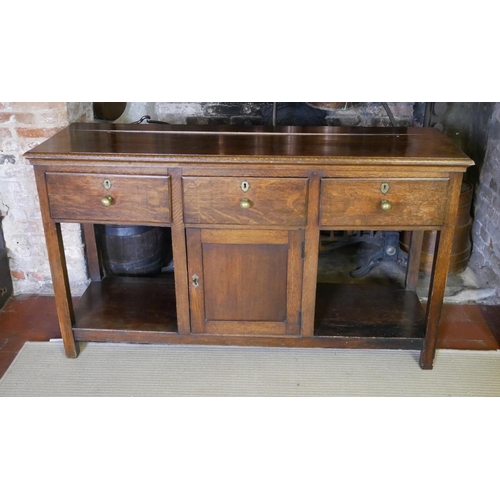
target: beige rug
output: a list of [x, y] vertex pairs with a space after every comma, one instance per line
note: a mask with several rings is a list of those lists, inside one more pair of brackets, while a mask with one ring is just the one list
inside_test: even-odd
[[500, 396], [500, 351], [476, 351], [438, 350], [433, 370], [425, 371], [418, 368], [418, 351], [232, 347], [113, 344], [107, 343], [83, 343], [80, 356], [74, 360], [65, 358], [62, 342], [27, 342], [0, 381], [0, 396]]

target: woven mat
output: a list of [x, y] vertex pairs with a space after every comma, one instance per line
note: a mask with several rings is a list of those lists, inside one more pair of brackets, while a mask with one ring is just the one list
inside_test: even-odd
[[447, 396], [500, 396], [500, 351], [478, 351], [438, 350], [433, 370], [421, 370], [418, 364], [419, 351], [237, 347], [92, 343], [82, 344], [78, 359], [65, 358], [62, 342], [27, 342], [0, 381], [0, 396]]

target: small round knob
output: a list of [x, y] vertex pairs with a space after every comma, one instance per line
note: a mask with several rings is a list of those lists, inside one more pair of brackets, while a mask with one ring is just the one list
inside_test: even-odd
[[250, 208], [252, 203], [251, 202], [249, 199], [245, 198], [243, 198], [240, 202], [240, 207], [243, 209], [248, 209]]
[[391, 209], [392, 208], [392, 204], [387, 200], [386, 201], [385, 199], [381, 201], [381, 206], [382, 210], [387, 211]]
[[101, 204], [106, 207], [107, 207], [111, 206], [114, 201], [114, 199], [109, 195], [105, 195], [101, 200]]

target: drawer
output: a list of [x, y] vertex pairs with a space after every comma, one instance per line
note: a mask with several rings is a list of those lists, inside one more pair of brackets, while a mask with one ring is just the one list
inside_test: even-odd
[[265, 225], [277, 225], [300, 226], [306, 224], [307, 179], [303, 178], [267, 178], [183, 177], [184, 217], [186, 223]]
[[399, 227], [417, 225], [437, 226], [442, 224], [444, 220], [449, 180], [445, 179], [383, 179], [322, 179], [321, 188], [321, 206], [320, 225], [325, 226], [347, 226], [351, 227], [362, 226], [390, 226]]
[[104, 222], [109, 221], [120, 222], [169, 223], [171, 218], [170, 201], [170, 176], [107, 175], [101, 174], [81, 174], [46, 172], [46, 180], [51, 218], [65, 220]]

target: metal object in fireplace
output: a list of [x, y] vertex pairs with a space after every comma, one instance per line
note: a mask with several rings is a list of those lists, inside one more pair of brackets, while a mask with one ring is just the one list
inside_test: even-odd
[[369, 249], [364, 252], [359, 252], [357, 259], [357, 268], [350, 272], [350, 276], [354, 278], [361, 278], [365, 276], [375, 267], [379, 265], [383, 262], [392, 262], [401, 267], [407, 268], [408, 258], [408, 254], [400, 248], [400, 233], [397, 231], [355, 231], [351, 232], [343, 231], [339, 231], [340, 234], [335, 234], [323, 240], [323, 248], [333, 249], [357, 243], [365, 243], [369, 245]]

